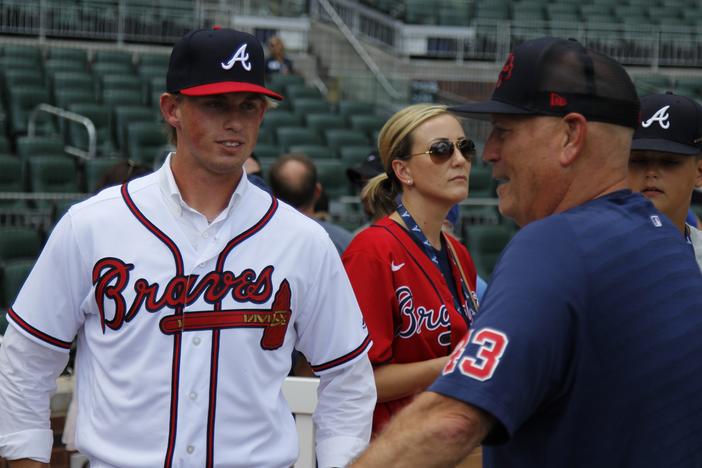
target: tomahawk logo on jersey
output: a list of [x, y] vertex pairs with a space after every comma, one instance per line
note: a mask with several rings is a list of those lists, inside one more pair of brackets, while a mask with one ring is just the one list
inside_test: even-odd
[[461, 341], [452, 354], [442, 373], [446, 375], [458, 370], [464, 376], [483, 381], [490, 379], [499, 365], [509, 343], [507, 335], [495, 329], [486, 327], [476, 330], [471, 329]]

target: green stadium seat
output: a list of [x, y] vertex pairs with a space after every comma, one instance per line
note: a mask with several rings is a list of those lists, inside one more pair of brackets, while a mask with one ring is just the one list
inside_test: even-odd
[[170, 55], [166, 54], [147, 53], [145, 54], [140, 54], [138, 57], [138, 63], [139, 67], [146, 66], [156, 66], [167, 69], [168, 65], [169, 65]]
[[264, 116], [262, 127], [267, 130], [273, 132], [274, 136], [277, 128], [284, 127], [302, 126], [302, 116], [294, 114], [294, 113], [287, 111], [275, 109], [276, 110], [267, 111]]
[[274, 144], [263, 143], [259, 142], [255, 147], [253, 152], [259, 160], [272, 160], [278, 158], [283, 152], [281, 148], [278, 145]]
[[35, 259], [20, 259], [6, 262], [1, 265], [0, 278], [0, 306], [7, 308], [11, 306], [35, 263]]
[[142, 103], [146, 85], [138, 75], [105, 75], [100, 78], [99, 84], [102, 92], [116, 90], [126, 90], [136, 92], [142, 97]]
[[156, 157], [161, 153], [168, 143], [168, 140], [161, 124], [154, 122], [132, 122], [127, 125], [127, 153], [130, 159], [144, 164], [148, 166], [152, 166]]
[[5, 92], [11, 92], [12, 88], [19, 86], [27, 86], [44, 87], [45, 83], [44, 82], [43, 75], [35, 70], [21, 68], [19, 69], [8, 69], [2, 71], [3, 79], [3, 84]]
[[285, 87], [285, 96], [287, 99], [294, 100], [300, 98], [309, 98], [324, 99], [324, 97], [320, 91], [316, 88], [303, 84], [296, 83], [294, 84], [290, 84]]
[[41, 63], [42, 57], [42, 53], [39, 47], [25, 45], [13, 44], [6, 44], [3, 48], [3, 56], [8, 57], [15, 57], [26, 58], [31, 60], [37, 65]]
[[80, 62], [87, 67], [88, 59], [86, 49], [76, 48], [52, 47], [47, 48], [47, 59], [54, 60], [65, 60], [75, 62]]
[[371, 115], [375, 114], [375, 106], [373, 103], [369, 102], [350, 100], [343, 100], [338, 103], [338, 113], [348, 119], [350, 115], [363, 114], [367, 115]]
[[285, 152], [289, 151], [289, 148], [294, 145], [315, 144], [321, 143], [321, 139], [314, 130], [309, 128], [296, 126], [297, 127], [280, 127], [276, 129], [276, 139], [277, 143]]
[[293, 145], [289, 147], [288, 151], [289, 153], [304, 154], [311, 158], [315, 160], [333, 158], [337, 158], [334, 150], [326, 146], [317, 144], [305, 144], [303, 145]]
[[116, 63], [127, 64], [131, 67], [133, 64], [133, 60], [132, 53], [127, 51], [120, 50], [104, 49], [99, 49], [94, 52], [92, 60], [94, 64], [99, 63]]
[[154, 110], [148, 107], [140, 105], [118, 105], [113, 108], [113, 123], [114, 131], [113, 138], [118, 148], [123, 149], [127, 148], [127, 136], [126, 132], [128, 124], [135, 122], [156, 122]]
[[325, 140], [327, 145], [339, 152], [340, 148], [351, 145], [370, 145], [370, 140], [364, 132], [352, 129], [330, 129], [325, 131]]
[[495, 182], [491, 175], [492, 170], [489, 166], [474, 164], [471, 168], [469, 179], [469, 196], [473, 198], [491, 198], [495, 197]]
[[102, 76], [111, 75], [118, 75], [135, 74], [135, 71], [133, 67], [130, 63], [116, 62], [96, 62], [91, 65], [91, 70], [94, 76], [98, 77]]
[[472, 225], [467, 228], [467, 245], [472, 257], [479, 275], [484, 279], [488, 281], [497, 262], [502, 252], [515, 233], [512, 227], [504, 225]]
[[[28, 120], [33, 109], [39, 104], [51, 102], [48, 91], [44, 86], [16, 86], [7, 92], [7, 95], [9, 104], [8, 108], [9, 114], [9, 128], [10, 134], [15, 136], [27, 133], [27, 128]], [[47, 117], [46, 113], [39, 117], [38, 126], [41, 133], [55, 133], [56, 129], [53, 119]]]
[[96, 87], [96, 82], [94, 77], [90, 73], [83, 71], [74, 71], [70, 72], [58, 71], [50, 75], [51, 86], [54, 93], [58, 90], [76, 89], [87, 90], [91, 90], [94, 94]]
[[[75, 104], [69, 105], [69, 110], [82, 116], [86, 117], [92, 121], [97, 133], [97, 148], [98, 154], [108, 154], [112, 152], [116, 146], [112, 134], [112, 115], [111, 108], [102, 104]], [[69, 144], [84, 150], [88, 150], [88, 134], [84, 126], [72, 121], [68, 126], [67, 140]]]
[[95, 193], [101, 188], [100, 185], [102, 177], [114, 167], [118, 163], [123, 160], [120, 158], [116, 158], [108, 157], [106, 158], [98, 158], [86, 160], [84, 166], [84, 188], [86, 193]]
[[372, 138], [373, 135], [380, 130], [387, 120], [387, 119], [379, 116], [371, 115], [358, 114], [349, 116], [351, 127], [353, 129], [361, 131], [366, 134], [367, 138]]
[[130, 89], [107, 89], [102, 91], [102, 103], [110, 108], [119, 105], [130, 105], [135, 106], [140, 105], [144, 105], [145, 103], [143, 91], [139, 89], [134, 90]]
[[42, 244], [41, 238], [36, 228], [25, 226], [0, 226], [0, 263], [11, 260], [23, 258], [34, 258], [38, 256], [40, 252]]
[[431, 2], [424, 0], [405, 0], [405, 22], [409, 24], [437, 24], [438, 13], [436, 6]]
[[62, 89], [54, 91], [54, 98], [53, 100], [56, 107], [67, 109], [72, 104], [97, 104], [97, 99], [93, 90], [89, 88], [78, 88], [74, 89]]
[[266, 81], [268, 86], [272, 89], [280, 91], [283, 91], [287, 85], [292, 84], [304, 84], [304, 79], [302, 76], [293, 74], [287, 74], [273, 73], [266, 77]]
[[36, 62], [33, 58], [29, 57], [15, 56], [0, 56], [0, 70], [8, 70], [27, 69], [36, 71], [40, 69], [40, 63]]
[[331, 111], [331, 107], [329, 103], [322, 99], [301, 97], [290, 101], [291, 106], [294, 113], [300, 116], [302, 116], [313, 113], [326, 113]]
[[351, 145], [347, 146], [343, 146], [338, 150], [341, 160], [345, 167], [349, 167], [357, 165], [366, 159], [371, 151], [374, 149], [374, 146], [368, 145]]
[[306, 126], [313, 129], [321, 136], [323, 136], [325, 130], [335, 128], [347, 128], [348, 126], [346, 120], [343, 116], [330, 112], [325, 113], [315, 113], [305, 115]]
[[137, 68], [137, 73], [144, 81], [148, 83], [152, 78], [160, 78], [165, 81], [165, 78], [167, 74], [167, 68], [160, 65], [156, 65], [140, 64]]
[[[28, 160], [29, 178], [29, 186], [31, 191], [42, 193], [80, 193], [75, 162], [70, 158], [59, 156], [38, 156]], [[45, 200], [40, 200], [36, 201], [37, 207], [44, 208], [50, 207], [51, 203]]]
[[[0, 192], [5, 192], [18, 193], [25, 192], [25, 186], [23, 176], [22, 162], [17, 157], [4, 154], [0, 155]], [[21, 200], [0, 200], [0, 208], [4, 209], [11, 208], [26, 208], [26, 203]]]
[[22, 160], [27, 160], [39, 156], [61, 156], [70, 157], [64, 150], [64, 144], [62, 139], [56, 135], [51, 135], [47, 136], [21, 136], [17, 138], [16, 143], [18, 157]]
[[335, 159], [322, 159], [320, 160], [315, 160], [315, 165], [317, 169], [319, 180], [327, 194], [332, 199], [349, 194], [349, 183], [346, 175], [346, 171], [342, 161]]
[[53, 75], [58, 72], [72, 72], [81, 71], [86, 72], [88, 71], [87, 64], [76, 60], [60, 59], [47, 59], [44, 63], [44, 74], [48, 77]]

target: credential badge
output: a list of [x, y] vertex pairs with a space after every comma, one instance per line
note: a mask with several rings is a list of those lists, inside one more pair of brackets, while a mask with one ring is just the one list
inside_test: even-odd
[[246, 71], [250, 71], [252, 67], [251, 63], [249, 61], [249, 54], [246, 52], [247, 44], [246, 42], [239, 47], [229, 60], [225, 62], [221, 62], [222, 68], [226, 70], [230, 70], [236, 62], [241, 62], [242, 66]]

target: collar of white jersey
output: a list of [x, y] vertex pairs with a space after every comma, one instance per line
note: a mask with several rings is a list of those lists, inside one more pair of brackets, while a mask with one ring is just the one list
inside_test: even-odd
[[[164, 163], [158, 171], [159, 186], [172, 207], [179, 213], [184, 210], [198, 212], [188, 205], [183, 199], [175, 180], [170, 164], [171, 159], [174, 154], [172, 151], [165, 159]], [[217, 217], [213, 222], [214, 223], [227, 217], [234, 206], [243, 198], [247, 191], [250, 183], [246, 175], [246, 171], [242, 171], [242, 177], [234, 192], [231, 197], [227, 206]]]

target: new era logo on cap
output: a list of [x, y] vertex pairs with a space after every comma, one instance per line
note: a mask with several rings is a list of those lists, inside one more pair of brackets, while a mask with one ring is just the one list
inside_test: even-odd
[[702, 106], [692, 99], [670, 93], [644, 96], [641, 100], [641, 119], [639, 127], [635, 131], [632, 143], [632, 150], [651, 150], [683, 155], [695, 155], [702, 152]]
[[167, 92], [195, 96], [239, 92], [259, 93], [277, 99], [282, 99], [283, 97], [265, 87], [265, 65], [263, 48], [260, 42], [252, 35], [231, 29], [215, 28], [194, 30], [187, 34], [175, 44], [171, 56], [167, 76]]

